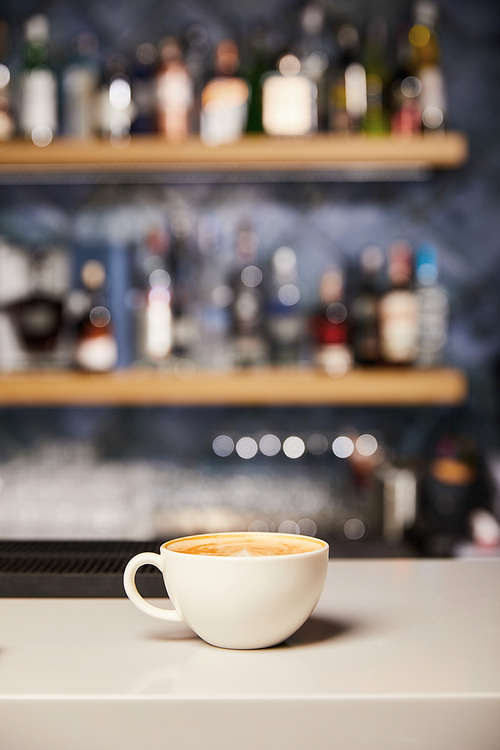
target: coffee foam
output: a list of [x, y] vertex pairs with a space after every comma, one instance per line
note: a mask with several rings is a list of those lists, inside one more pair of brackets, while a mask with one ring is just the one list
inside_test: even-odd
[[324, 544], [320, 540], [296, 535], [283, 535], [263, 532], [264, 533], [251, 534], [243, 533], [237, 534], [203, 535], [183, 538], [164, 545], [167, 549], [177, 552], [197, 555], [247, 558], [252, 557], [275, 556], [297, 554], [314, 551], [323, 548]]

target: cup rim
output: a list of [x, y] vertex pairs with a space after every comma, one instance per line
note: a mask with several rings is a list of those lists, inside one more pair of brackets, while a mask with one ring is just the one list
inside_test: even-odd
[[[320, 538], [307, 535], [276, 531], [229, 531], [214, 532], [207, 532], [179, 537], [163, 542], [160, 546], [160, 552], [165, 553], [188, 555], [194, 557], [210, 557], [211, 559], [240, 560], [250, 560], [279, 559], [297, 557], [307, 555], [312, 555], [329, 550], [329, 543]], [[301, 539], [315, 543], [318, 545], [317, 549], [312, 549], [300, 552], [284, 554], [253, 556], [245, 557], [201, 554], [193, 555], [192, 553], [169, 549], [169, 546], [175, 543], [205, 538], [222, 537], [235, 537], [233, 536], [272, 537], [284, 537], [290, 539]]]

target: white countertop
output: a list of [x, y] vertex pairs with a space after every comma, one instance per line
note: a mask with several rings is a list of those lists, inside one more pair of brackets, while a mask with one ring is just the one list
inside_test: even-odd
[[183, 750], [309, 750], [313, 747], [337, 750], [500, 750], [500, 560], [331, 560], [324, 594], [310, 620], [284, 645], [260, 651], [231, 651], [209, 646], [182, 627], [147, 618], [126, 599], [0, 599], [0, 744], [3, 750], [143, 750], [162, 747]]

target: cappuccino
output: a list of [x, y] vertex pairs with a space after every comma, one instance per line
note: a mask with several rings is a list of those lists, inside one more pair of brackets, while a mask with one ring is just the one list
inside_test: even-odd
[[198, 535], [168, 542], [162, 545], [168, 550], [191, 555], [197, 555], [227, 557], [255, 557], [292, 555], [315, 551], [326, 547], [323, 541], [308, 537], [288, 534], [252, 533], [240, 532], [242, 533], [230, 533]]
[[[263, 648], [281, 643], [298, 629], [313, 611], [320, 597], [327, 575], [329, 547], [325, 541], [306, 536], [277, 532], [223, 532], [204, 534], [169, 540], [160, 546], [160, 554], [149, 552], [140, 553], [130, 560], [124, 571], [124, 584], [127, 595], [138, 609], [151, 616], [169, 622], [183, 622], [206, 642], [218, 647], [242, 649]], [[145, 600], [138, 591], [135, 581], [136, 572], [142, 565], [154, 565], [162, 572], [166, 590], [174, 608], [158, 607]]]

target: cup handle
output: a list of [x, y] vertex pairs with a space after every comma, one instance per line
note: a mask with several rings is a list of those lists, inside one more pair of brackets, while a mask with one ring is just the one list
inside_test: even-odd
[[146, 552], [137, 555], [129, 561], [124, 571], [123, 580], [125, 591], [131, 602], [140, 610], [144, 613], [153, 617], [163, 620], [177, 622], [182, 622], [182, 619], [175, 609], [171, 610], [164, 609], [151, 604], [144, 599], [139, 592], [136, 585], [135, 578], [137, 572], [140, 567], [147, 564], [151, 564], [163, 572], [161, 565], [161, 557], [158, 553]]

